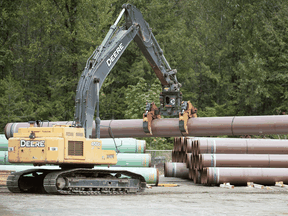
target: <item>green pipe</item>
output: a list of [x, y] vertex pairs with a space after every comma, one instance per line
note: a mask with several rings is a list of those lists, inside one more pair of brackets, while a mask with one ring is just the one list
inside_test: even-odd
[[[111, 165], [114, 167], [150, 167], [151, 165], [151, 155], [149, 154], [141, 154], [123, 153], [118, 153], [117, 156], [117, 164], [115, 165]], [[0, 151], [0, 165], [3, 165], [10, 164], [8, 161], [8, 151]], [[107, 165], [102, 165], [105, 166]]]
[[116, 165], [112, 165], [112, 167], [150, 167], [151, 165], [151, 155], [149, 154], [140, 154], [122, 153], [118, 153], [117, 156], [117, 163]]
[[[147, 184], [153, 184], [158, 185], [159, 179], [159, 172], [157, 168], [148, 167], [150, 168], [144, 167], [110, 167], [112, 168], [104, 167], [98, 167], [98, 166], [93, 169], [109, 170], [107, 169], [114, 170], [121, 170], [128, 171], [142, 175], [145, 179]], [[0, 165], [0, 171], [7, 170], [16, 172], [26, 170], [35, 168], [44, 169], [60, 169], [59, 166], [47, 166], [35, 167], [32, 165]]]
[[0, 151], [8, 151], [8, 141], [5, 136], [4, 134], [0, 134]]
[[[150, 167], [151, 165], [151, 155], [149, 154], [141, 154], [123, 153], [118, 153], [117, 156], [117, 164], [115, 165], [110, 165], [110, 167]], [[104, 167], [108, 165], [98, 165]]]
[[8, 151], [0, 151], [0, 165], [1, 165], [12, 164], [8, 162]]
[[119, 153], [145, 153], [146, 149], [146, 141], [144, 140], [138, 140], [131, 138], [115, 138], [114, 140], [111, 138], [104, 138], [106, 139], [101, 139], [102, 143], [102, 149], [105, 150], [116, 150], [115, 144], [116, 144], [117, 148], [119, 151]]

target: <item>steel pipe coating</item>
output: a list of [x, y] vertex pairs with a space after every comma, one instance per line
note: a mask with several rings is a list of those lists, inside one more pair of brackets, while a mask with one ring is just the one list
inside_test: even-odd
[[194, 169], [193, 182], [196, 184], [200, 184], [201, 182], [201, 178], [202, 172], [201, 171], [196, 169], [195, 171]]
[[175, 177], [187, 179], [189, 178], [189, 170], [186, 166], [186, 163], [172, 163], [166, 162], [164, 165], [164, 176], [167, 177]]
[[284, 168], [288, 168], [288, 155], [282, 155], [262, 154], [200, 154], [199, 157], [199, 169], [201, 169], [205, 167], [251, 167]]
[[288, 182], [288, 168], [207, 168], [203, 170], [202, 175], [206, 176], [206, 178], [201, 178], [201, 182], [204, 184], [217, 184], [228, 183], [235, 185], [247, 185], [247, 182], [253, 182], [259, 184], [270, 185], [274, 185], [278, 181], [283, 181], [286, 185]]
[[189, 168], [192, 166], [192, 162], [191, 157], [192, 157], [192, 153], [187, 153], [186, 156], [186, 167]]
[[176, 162], [176, 153], [173, 149], [171, 155], [172, 153], [172, 162]]
[[[188, 120], [188, 126], [189, 136], [206, 136], [229, 135], [252, 135], [275, 134], [287, 134], [288, 130], [288, 115], [273, 115], [271, 116], [245, 116], [223, 117], [206, 117], [192, 118]], [[152, 131], [153, 135], [147, 135], [143, 129], [143, 119], [116, 120], [102, 120], [100, 130], [101, 138], [110, 138], [133, 137], [177, 137], [183, 136], [179, 129], [179, 118], [171, 118], [169, 119], [156, 119], [152, 121]], [[29, 127], [29, 123], [22, 122], [20, 123], [8, 123], [5, 127], [5, 134], [7, 139], [13, 136], [13, 133], [17, 132], [20, 127]], [[54, 124], [72, 124], [72, 121], [68, 122], [43, 122], [43, 126], [51, 126]], [[95, 121], [93, 127], [92, 137], [95, 137]]]
[[193, 140], [191, 139], [186, 139], [186, 152], [188, 153], [192, 153], [193, 151]]
[[0, 134], [0, 151], [8, 151], [8, 141], [5, 136], [4, 134]]
[[110, 166], [113, 167], [118, 166], [121, 167], [151, 167], [151, 155], [149, 154], [140, 154], [124, 153], [120, 153], [118, 154], [117, 155], [117, 164], [115, 165]]
[[[142, 175], [145, 179], [147, 184], [153, 184], [158, 185], [159, 181], [159, 172], [157, 168], [148, 167], [150, 168], [142, 167], [114, 167], [110, 168], [106, 167], [101, 167], [95, 166], [94, 169], [102, 169], [109, 170], [107, 169], [114, 170], [123, 170], [133, 172]], [[16, 172], [26, 170], [35, 168], [46, 169], [59, 169], [60, 171], [60, 167], [58, 166], [46, 166], [36, 167], [32, 165], [0, 165], [0, 171], [7, 170]]]
[[101, 138], [102, 144], [102, 150], [116, 150], [115, 144], [116, 144], [117, 148], [119, 151], [119, 153], [145, 153], [146, 151], [146, 141], [144, 140], [138, 140], [131, 138], [114, 138], [116, 139], [108, 138], [103, 138], [102, 140]]
[[209, 153], [214, 154], [288, 154], [288, 140], [266, 139], [259, 139], [225, 138], [203, 138], [205, 139], [198, 138], [198, 140], [194, 140], [194, 154], [205, 154]]

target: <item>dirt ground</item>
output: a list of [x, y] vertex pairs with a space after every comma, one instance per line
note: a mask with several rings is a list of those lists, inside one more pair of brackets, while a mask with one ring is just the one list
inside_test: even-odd
[[288, 189], [274, 187], [270, 190], [244, 187], [236, 187], [232, 189], [221, 188], [216, 186], [212, 187], [196, 185], [190, 181], [174, 178], [168, 178], [160, 177], [160, 183], [175, 183], [179, 185], [178, 187], [153, 187], [138, 195], [96, 196], [80, 196], [64, 195], [60, 196], [52, 195], [22, 194], [11, 194], [5, 186], [0, 187], [0, 215], [101, 215], [191, 215], [195, 214], [200, 215], [288, 215]]

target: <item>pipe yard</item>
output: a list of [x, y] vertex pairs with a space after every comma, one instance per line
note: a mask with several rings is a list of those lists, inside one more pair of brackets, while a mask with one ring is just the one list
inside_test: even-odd
[[[229, 214], [262, 215], [279, 215], [288, 213], [288, 140], [282, 139], [215, 138], [211, 137], [174, 137], [174, 147], [171, 153], [171, 158], [165, 158], [164, 169], [156, 164], [147, 151], [145, 141], [128, 138], [103, 139], [102, 149], [118, 151], [117, 157], [119, 162], [113, 166], [95, 166], [94, 169], [115, 170], [124, 170], [136, 173], [143, 176], [148, 185], [145, 191], [137, 195], [111, 196], [58, 196], [52, 195], [48, 196], [36, 194], [12, 194], [5, 186], [7, 177], [10, 173], [26, 170], [32, 168], [34, 164], [12, 164], [8, 162], [8, 143], [3, 135], [0, 144], [0, 205], [1, 213], [8, 215], [27, 215], [40, 214], [44, 212], [55, 215], [69, 214], [81, 215], [83, 206], [85, 206], [85, 214], [107, 214], [107, 203], [114, 203], [110, 211], [111, 215], [117, 214], [134, 215], [139, 213], [152, 214], [156, 211], [166, 215], [191, 215], [192, 211], [204, 215], [218, 215]], [[11, 137], [19, 129], [19, 124], [23, 127], [25, 123], [8, 123], [5, 134]], [[57, 164], [40, 167], [47, 169], [60, 169]], [[279, 132], [276, 126], [278, 123], [273, 122], [275, 131]], [[129, 212], [124, 206], [132, 205]], [[53, 210], [49, 209], [48, 205], [54, 205]], [[98, 205], [86, 205], [94, 202]], [[113, 135], [119, 137], [118, 132]], [[250, 207], [253, 202], [253, 208]]]

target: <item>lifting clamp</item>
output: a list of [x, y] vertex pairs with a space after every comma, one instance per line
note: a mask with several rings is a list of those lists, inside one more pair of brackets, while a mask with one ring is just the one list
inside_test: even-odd
[[197, 108], [194, 107], [190, 101], [182, 101], [181, 106], [181, 112], [179, 112], [179, 128], [182, 133], [184, 136], [189, 134], [188, 131], [188, 126], [187, 126], [189, 118], [197, 118]]
[[152, 127], [151, 129], [152, 124], [152, 120], [156, 119], [160, 119], [161, 118], [159, 109], [158, 108], [155, 104], [154, 102], [150, 103], [146, 102], [146, 110], [144, 114], [143, 115], [143, 128], [144, 132], [148, 135], [153, 135], [152, 132]]

